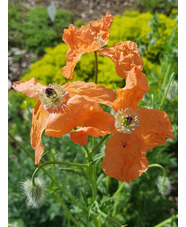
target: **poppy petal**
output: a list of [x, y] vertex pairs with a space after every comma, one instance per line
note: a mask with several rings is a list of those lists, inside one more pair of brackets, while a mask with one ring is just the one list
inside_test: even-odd
[[78, 61], [80, 60], [82, 53], [79, 52], [71, 48], [70, 48], [67, 53], [66, 56], [66, 66], [62, 67], [62, 72], [65, 78], [66, 77], [68, 79], [72, 79], [73, 77], [73, 75], [74, 69]]
[[97, 38], [98, 42], [99, 48], [101, 48], [107, 44], [109, 39], [110, 31], [110, 27], [114, 19], [114, 18], [110, 13], [106, 13], [106, 16], [103, 16], [101, 20], [96, 21], [92, 21], [88, 23], [88, 27], [93, 35]]
[[146, 171], [148, 167], [148, 161], [145, 156], [146, 156], [146, 153], [145, 144], [142, 138], [136, 133], [134, 133], [130, 135], [121, 133], [117, 133], [112, 136], [108, 141], [105, 150], [105, 156], [103, 159], [102, 163], [102, 167], [104, 171], [108, 176], [112, 177], [121, 181], [125, 181], [130, 184], [130, 180], [133, 180], [138, 177], [142, 175], [142, 173]]
[[32, 126], [30, 135], [31, 139], [31, 144], [35, 151], [35, 164], [38, 165], [42, 155], [44, 152], [44, 150], [41, 137], [42, 137], [42, 134], [46, 127], [50, 114], [47, 110], [45, 110], [42, 104], [41, 104], [39, 100], [35, 107], [32, 111]]
[[140, 126], [139, 127], [140, 132], [145, 141], [146, 145], [146, 149], [151, 149], [159, 145], [159, 144], [163, 145], [167, 143], [166, 142], [165, 138], [169, 138], [173, 139], [172, 126], [169, 120], [169, 118], [166, 112], [158, 109], [153, 109], [139, 108], [137, 112], [139, 115]]
[[126, 79], [126, 86], [122, 89], [117, 89], [116, 92], [118, 96], [116, 100], [115, 100], [113, 104], [113, 108], [117, 113], [118, 109], [124, 109], [129, 107], [135, 111], [137, 110], [137, 108], [139, 100], [143, 98], [145, 92], [146, 93], [149, 91], [148, 82], [145, 76], [138, 68], [139, 67], [134, 66], [129, 72], [129, 73]]
[[101, 103], [110, 106], [112, 106], [112, 102], [116, 99], [116, 95], [114, 91], [111, 89], [106, 88], [102, 85], [98, 85], [94, 83], [87, 83], [83, 81], [78, 81], [74, 82], [69, 82], [64, 85], [63, 86], [65, 90], [69, 92], [71, 96], [73, 96], [77, 94], [82, 96], [86, 97], [86, 98], [96, 102], [97, 103]]
[[72, 141], [79, 144], [83, 146], [87, 143], [88, 137], [88, 135], [95, 137], [104, 136], [102, 135], [112, 134], [116, 132], [114, 125], [115, 121], [115, 120], [114, 116], [106, 112], [102, 111], [98, 112], [95, 112], [86, 122], [85, 120], [84, 127], [82, 128], [80, 128], [70, 133], [70, 137]]
[[14, 90], [19, 91], [23, 93], [27, 96], [31, 98], [38, 99], [39, 99], [39, 96], [42, 89], [46, 87], [47, 86], [42, 85], [41, 83], [37, 82], [35, 78], [30, 79], [32, 80], [26, 81], [18, 81], [14, 82], [13, 87]]
[[126, 41], [124, 42], [120, 42], [116, 44], [111, 47], [102, 49], [97, 51], [99, 54], [105, 56], [109, 58], [115, 63], [116, 67], [115, 67], [117, 75], [121, 77], [122, 78], [126, 78], [128, 74], [128, 73], [135, 64], [141, 71], [143, 68], [144, 64], [142, 59], [137, 49], [137, 46], [135, 42], [130, 41]]
[[96, 111], [100, 111], [101, 107], [97, 104], [96, 103], [86, 99], [83, 97], [76, 95], [69, 99], [67, 103], [64, 107], [61, 112], [55, 113], [52, 119], [51, 117], [47, 125], [45, 132], [46, 135], [53, 136], [59, 138], [63, 135], [69, 133], [73, 128], [78, 126], [82, 126], [85, 121], [90, 118], [91, 115]]
[[72, 48], [72, 49], [82, 53], [87, 53], [92, 52], [100, 48], [99, 47], [97, 40], [95, 36], [90, 30], [89, 28], [83, 25], [79, 28], [76, 28], [74, 25], [70, 24], [68, 28], [69, 29], [64, 29], [64, 33], [62, 39], [66, 44]]
[[87, 53], [95, 51], [104, 46], [108, 43], [109, 36], [110, 32], [109, 29], [113, 21], [113, 17], [111, 14], [107, 13], [101, 20], [96, 21], [92, 21], [88, 23], [88, 27], [87, 27], [83, 25], [79, 28], [76, 28], [73, 24], [69, 25], [68, 29], [64, 29], [64, 33], [62, 38], [65, 43], [73, 49], [79, 52], [83, 53]]

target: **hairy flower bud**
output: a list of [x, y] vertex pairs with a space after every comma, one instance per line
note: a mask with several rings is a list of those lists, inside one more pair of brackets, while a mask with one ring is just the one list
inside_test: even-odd
[[33, 185], [31, 180], [28, 179], [22, 183], [23, 192], [27, 200], [28, 207], [29, 206], [34, 208], [38, 208], [41, 205], [43, 201], [44, 189], [44, 182], [39, 178], [35, 178], [35, 185]]
[[163, 177], [165, 176], [161, 177], [163, 176], [158, 176], [157, 181], [156, 179], [156, 184], [161, 195], [165, 196], [166, 195], [170, 194], [171, 190], [171, 183], [168, 177]]

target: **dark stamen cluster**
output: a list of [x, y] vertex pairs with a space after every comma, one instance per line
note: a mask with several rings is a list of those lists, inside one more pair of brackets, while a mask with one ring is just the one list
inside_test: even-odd
[[129, 122], [133, 121], [132, 120], [132, 117], [130, 114], [124, 118]]
[[54, 90], [53, 88], [49, 87], [48, 86], [45, 90], [45, 94], [49, 96], [53, 94]]

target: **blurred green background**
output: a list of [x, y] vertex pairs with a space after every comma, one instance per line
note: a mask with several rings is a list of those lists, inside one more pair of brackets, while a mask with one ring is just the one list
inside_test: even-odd
[[[9, 116], [9, 131], [31, 154], [35, 153], [30, 145], [31, 109], [37, 102], [11, 89], [11, 83], [17, 80], [28, 80], [34, 77], [40, 82], [46, 85], [53, 82], [62, 84], [68, 81], [62, 76], [61, 67], [65, 65], [68, 47], [61, 41], [63, 31], [71, 22], [78, 27], [88, 22], [91, 18], [98, 20], [105, 14], [107, 10], [113, 14], [114, 20], [110, 30], [109, 46], [120, 41], [130, 40], [136, 42], [144, 63], [144, 71], [149, 83], [150, 90], [140, 102], [140, 106], [151, 108], [159, 108], [164, 99], [162, 109], [168, 113], [173, 128], [174, 140], [167, 140], [167, 145], [159, 146], [152, 150], [147, 150], [147, 157], [150, 164], [157, 163], [165, 167], [168, 179], [167, 186], [167, 193], [160, 191], [158, 178], [162, 173], [161, 169], [151, 168], [139, 178], [129, 184], [124, 185], [116, 199], [110, 199], [121, 184], [119, 181], [106, 176], [101, 168], [101, 160], [104, 154], [104, 146], [97, 150], [97, 155], [95, 159], [98, 178], [97, 182], [98, 194], [101, 209], [107, 214], [130, 227], [177, 226], [177, 195], [178, 197], [177, 174], [178, 152], [177, 148], [178, 124], [178, 97], [177, 93], [178, 73], [178, 17], [177, 2], [169, 0], [147, 1], [129, 1], [124, 8], [125, 1], [116, 1], [114, 9], [109, 1], [102, 1], [106, 4], [102, 6], [96, 0], [88, 12], [79, 11], [72, 6], [78, 1], [66, 1], [63, 8], [59, 0], [54, 2], [56, 13], [53, 8], [53, 14], [49, 12], [50, 1], [34, 1], [33, 5], [27, 0], [24, 5], [22, 1], [9, 1], [8, 8], [8, 17], [9, 90], [8, 112]], [[34, 161], [26, 155], [20, 147], [10, 138], [9, 143], [9, 226], [24, 227], [42, 226], [48, 227], [73, 226], [56, 200], [53, 194], [57, 189], [42, 171], [38, 174], [45, 182], [45, 197], [44, 204], [39, 208], [32, 208], [28, 207], [21, 189], [21, 184], [26, 178], [30, 179], [35, 168]], [[91, 189], [82, 172], [56, 167], [45, 167], [51, 175], [56, 177], [61, 187], [75, 197], [78, 203], [88, 206], [91, 195]], [[45, 151], [42, 161], [53, 160], [62, 160], [84, 162], [84, 156], [83, 149], [70, 141], [69, 134], [59, 139], [43, 136]], [[98, 83], [103, 84], [109, 88], [116, 89], [125, 85], [125, 80], [117, 76], [114, 63], [107, 58], [98, 55]], [[108, 219], [101, 216], [95, 209], [95, 213], [90, 216], [88, 209], [83, 210], [71, 201], [65, 194], [61, 193], [61, 197], [68, 208], [81, 226], [96, 226], [96, 219], [101, 219], [102, 226], [113, 226]], [[74, 71], [74, 80], [93, 81], [94, 70], [94, 53], [82, 55]], [[79, 1], [78, 9], [86, 6], [90, 1]], [[167, 223], [158, 226], [158, 224], [167, 219]], [[175, 77], [170, 81], [173, 72]], [[97, 143], [102, 138], [96, 138]], [[166, 93], [169, 82], [170, 88]]]

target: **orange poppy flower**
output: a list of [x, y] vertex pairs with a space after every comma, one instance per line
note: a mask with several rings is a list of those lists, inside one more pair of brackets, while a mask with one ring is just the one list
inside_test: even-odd
[[[35, 151], [35, 164], [38, 165], [44, 150], [41, 138], [43, 132], [45, 129], [45, 135], [53, 136], [58, 138], [65, 134], [69, 133], [74, 127], [80, 126], [96, 112], [103, 112], [102, 108], [96, 103], [101, 103], [106, 105], [110, 105], [116, 99], [115, 94], [111, 89], [108, 89], [101, 85], [97, 85], [93, 83], [77, 82], [68, 83], [62, 86], [55, 84], [50, 84], [48, 87], [37, 82], [34, 78], [28, 81], [18, 81], [13, 84], [14, 89], [23, 93], [29, 97], [39, 100], [36, 105], [32, 111], [33, 116], [32, 117], [31, 140], [31, 144]], [[89, 91], [89, 87], [94, 90], [95, 98]]]
[[63, 40], [70, 48], [67, 53], [66, 58], [66, 64], [67, 65], [62, 68], [62, 72], [66, 78], [71, 79], [73, 78], [73, 71], [76, 65], [76, 64], [80, 59], [82, 54], [85, 53], [93, 52], [101, 48], [107, 44], [109, 39], [110, 30], [109, 30], [111, 25], [113, 21], [113, 16], [109, 13], [107, 13], [101, 20], [89, 22], [87, 27], [85, 26], [81, 26], [80, 28], [76, 28], [73, 24], [69, 25], [68, 29], [64, 29], [64, 33], [62, 38]]
[[146, 158], [146, 149], [151, 149], [161, 144], [166, 144], [165, 138], [169, 138], [173, 139], [172, 128], [168, 116], [165, 112], [158, 109], [151, 109], [141, 108], [137, 109], [138, 101], [143, 98], [144, 93], [149, 92], [148, 84], [145, 76], [137, 66], [133, 66], [126, 79], [126, 84], [125, 88], [117, 90], [118, 98], [113, 103], [113, 108], [116, 112], [115, 116], [107, 113], [109, 120], [106, 119], [105, 113], [99, 113], [100, 120], [99, 124], [94, 120], [92, 115], [89, 120], [84, 123], [85, 128], [80, 128], [70, 134], [72, 141], [84, 145], [86, 144], [88, 135], [97, 136], [95, 128], [101, 131], [101, 126], [105, 129], [107, 128], [109, 132], [108, 134], [114, 134], [108, 141], [105, 150], [105, 156], [102, 162], [102, 167], [105, 173], [109, 176], [119, 180], [129, 182], [137, 177], [141, 176], [142, 173], [148, 169], [148, 161]]
[[69, 25], [69, 28], [64, 30], [64, 34], [62, 38], [65, 43], [70, 47], [66, 55], [66, 66], [62, 67], [62, 72], [65, 77], [69, 79], [73, 79], [73, 72], [75, 67], [77, 63], [80, 59], [82, 54], [97, 51], [101, 55], [108, 57], [116, 64], [116, 72], [120, 77], [125, 78], [130, 70], [134, 64], [137, 65], [140, 70], [142, 70], [144, 64], [138, 52], [136, 43], [132, 42], [133, 41], [120, 42], [116, 44], [111, 47], [100, 49], [108, 43], [110, 31], [110, 27], [113, 21], [113, 16], [108, 13], [100, 20], [96, 21], [92, 21], [88, 23], [88, 27], [82, 26], [80, 28], [76, 28], [73, 24]]

